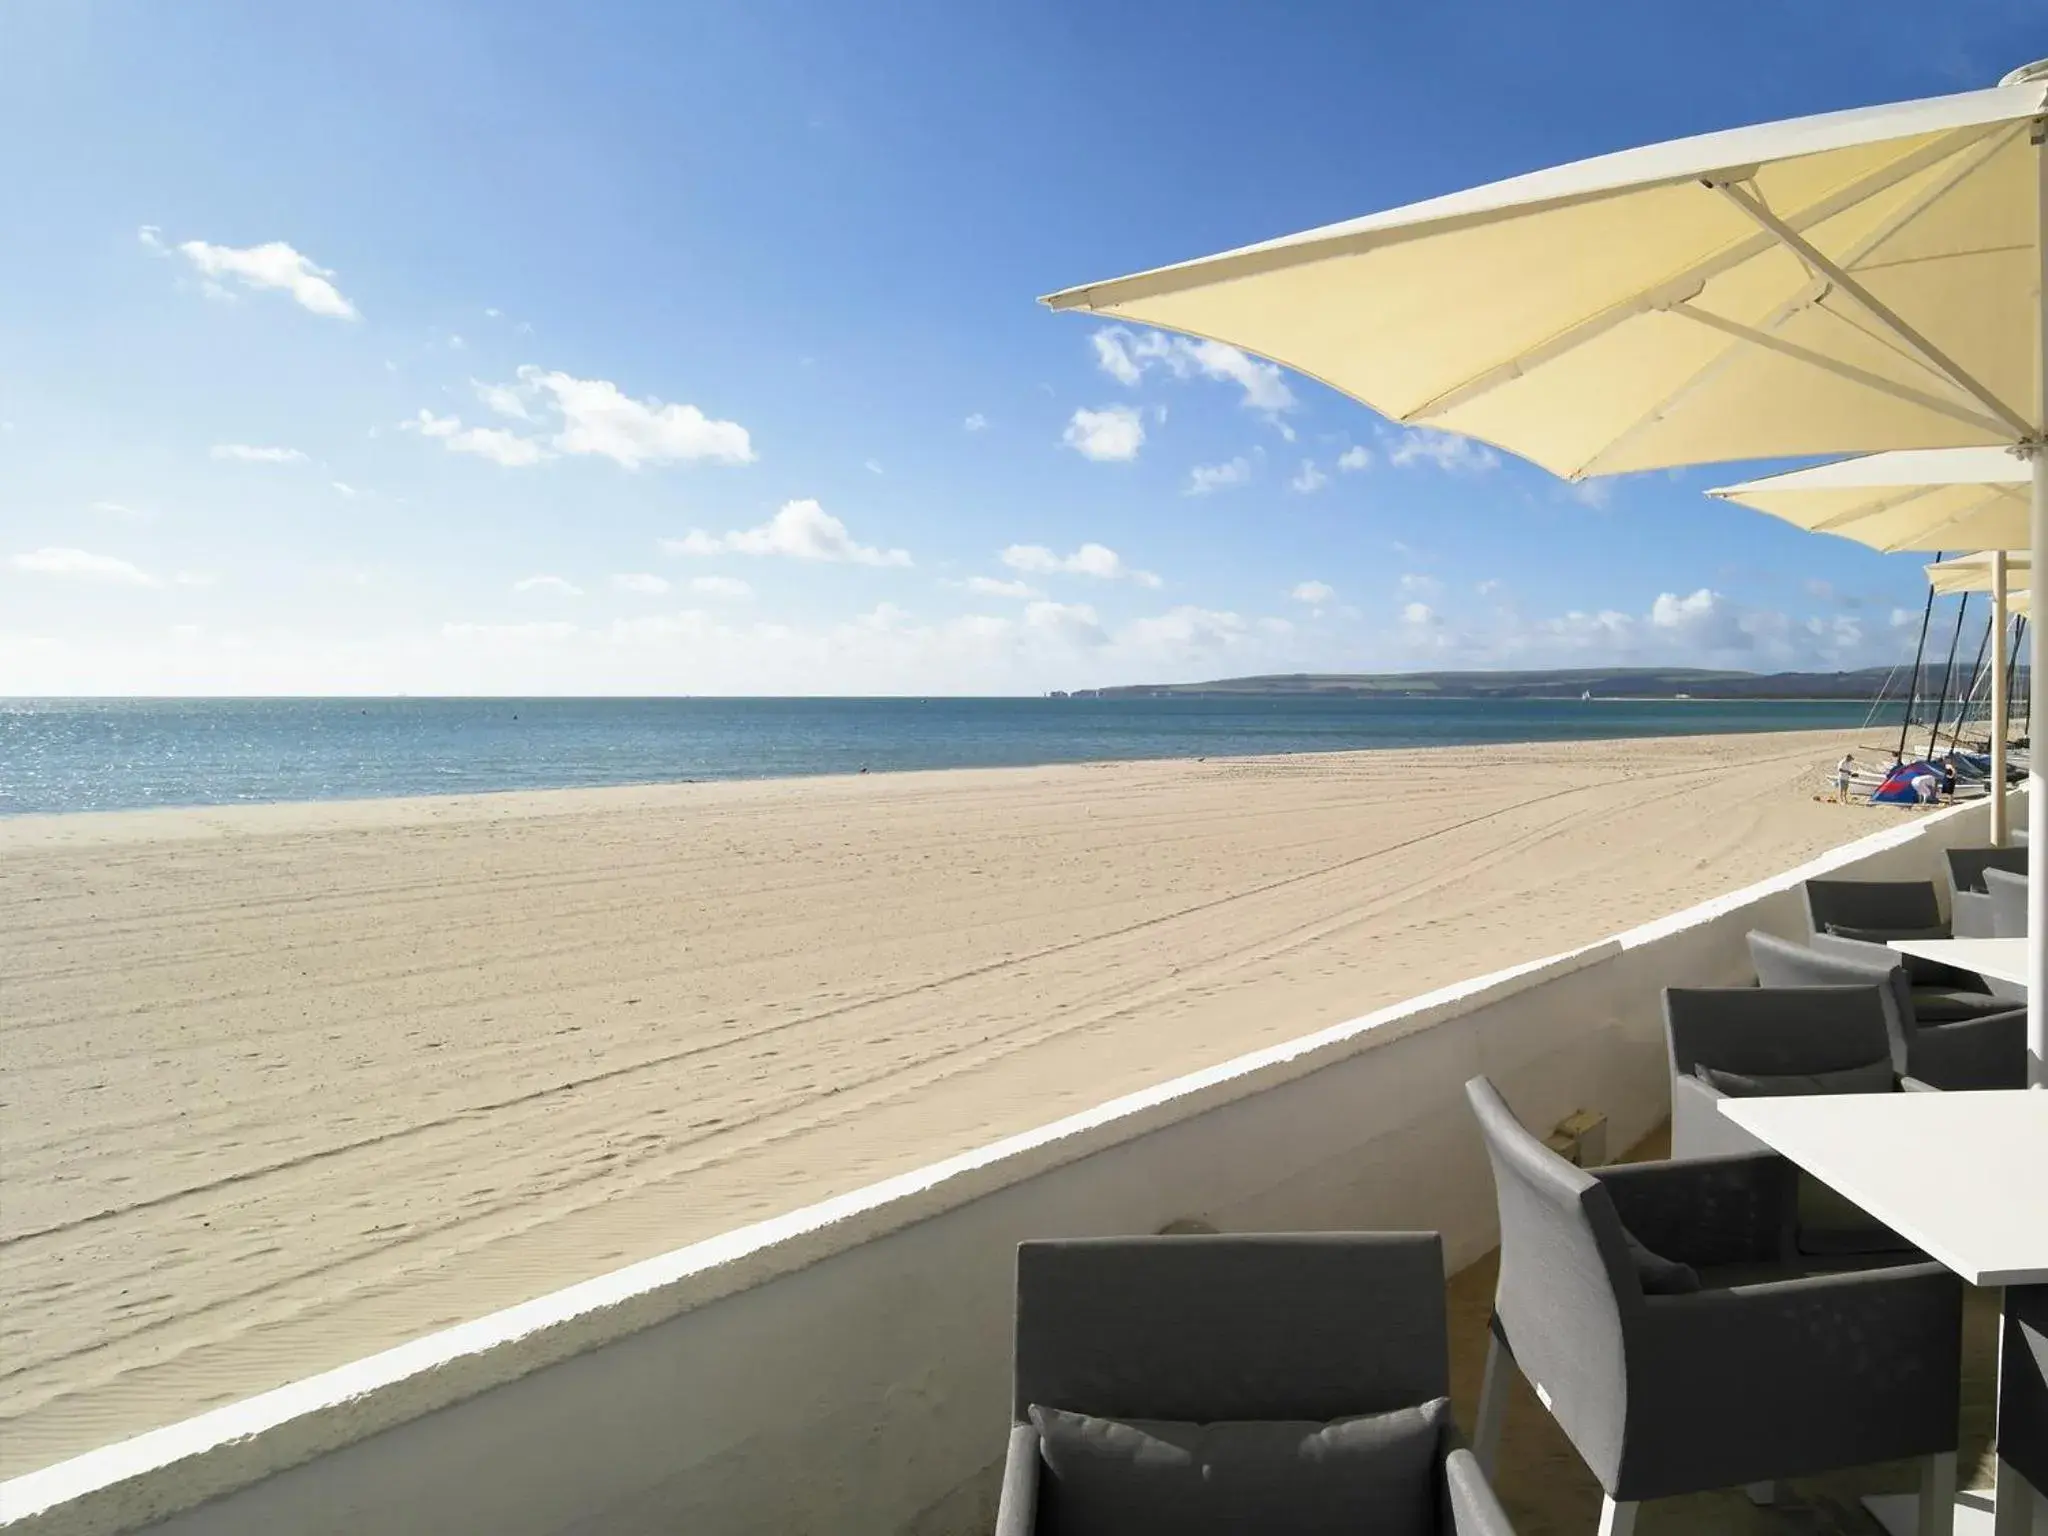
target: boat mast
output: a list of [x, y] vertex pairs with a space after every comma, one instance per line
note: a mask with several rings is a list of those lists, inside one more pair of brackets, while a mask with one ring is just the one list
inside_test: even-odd
[[1933, 718], [1926, 756], [1931, 760], [1937, 749], [1937, 745], [1953, 675], [1960, 638], [1964, 625], [1970, 593], [1966, 591], [1962, 595], [1958, 605], [1956, 623], [1951, 640], [1951, 645], [1942, 675], [1941, 688]]
[[[1930, 580], [1911, 677], [1895, 756], [1902, 761], [1912, 720], [1913, 710], [1918, 697], [1922, 665], [1935, 593]], [[1936, 563], [1940, 562], [1943, 553], [1936, 551]]]

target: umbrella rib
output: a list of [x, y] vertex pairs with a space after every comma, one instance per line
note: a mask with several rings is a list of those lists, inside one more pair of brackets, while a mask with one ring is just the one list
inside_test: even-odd
[[[1548, 339], [1449, 388], [1395, 419], [1405, 422], [1426, 421], [1457, 408], [1594, 339], [1630, 319], [1697, 296], [1707, 281], [1777, 246], [1777, 236], [1764, 231], [1728, 247], [1670, 277], [1564, 329]], [[1799, 213], [1793, 223], [1801, 228], [1827, 219], [1953, 155], [1982, 137], [1976, 130], [1961, 130], [1947, 135], [1865, 177], [1848, 184]], [[1948, 189], [1993, 154], [2009, 135], [1999, 135], [1998, 141], [1968, 161], [1955, 175], [1943, 181], [1933, 196]]]
[[1846, 527], [1893, 512], [1945, 487], [1915, 486], [1904, 490], [1901, 494], [1819, 520], [1807, 526], [1809, 532], [1839, 532]]
[[1866, 387], [1978, 427], [2000, 438], [2010, 434], [2008, 421], [1979, 412], [1962, 403], [1902, 384], [1751, 326], [1684, 304], [1673, 306], [1670, 312], [1754, 345], [1804, 363]]
[[1717, 183], [1715, 188], [1813, 270], [1826, 278], [1934, 368], [2004, 422], [2019, 439], [2031, 438], [2035, 432], [2026, 419], [1873, 295], [1852, 276], [1749, 193], [1731, 183]]
[[[1853, 264], [1878, 247], [1990, 160], [2027, 125], [2022, 125], [1996, 135], [1971, 155], [1961, 157], [1955, 167], [1871, 231], [1845, 253], [1845, 261]], [[1595, 472], [1595, 466], [1642, 430], [1664, 417], [1676, 404], [1734, 362], [1738, 354], [1731, 347], [1700, 368], [1573, 472], [1571, 479]], [[1763, 330], [1775, 329], [1803, 308], [1824, 298], [1824, 284], [1814, 283], [1779, 308], [1763, 322]], [[1913, 157], [1912, 171], [1922, 168], [1929, 156]], [[2005, 435], [2003, 423], [1990, 424], [1994, 435]], [[1946, 152], [1954, 135], [1936, 142]], [[1804, 213], [1797, 218], [1801, 227], [1809, 221]], [[1825, 204], [1833, 213], [1838, 197]]]

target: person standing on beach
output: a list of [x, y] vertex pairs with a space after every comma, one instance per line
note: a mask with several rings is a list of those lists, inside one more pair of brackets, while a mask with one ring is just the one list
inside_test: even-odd
[[1835, 772], [1836, 796], [1838, 803], [1848, 803], [1850, 799], [1850, 787], [1854, 769], [1854, 759], [1852, 754], [1845, 753], [1836, 766]]

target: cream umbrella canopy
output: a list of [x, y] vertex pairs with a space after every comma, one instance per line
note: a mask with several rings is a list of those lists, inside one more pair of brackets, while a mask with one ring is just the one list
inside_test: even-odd
[[[1938, 595], [1951, 595], [1969, 592], [1994, 593], [1997, 589], [1996, 552], [1983, 552], [1929, 564], [1925, 568], [1931, 586]], [[2015, 613], [2030, 614], [2031, 557], [2023, 553], [2007, 556], [2005, 567], [2005, 587], [2010, 608]]]
[[[1706, 494], [1762, 511], [1807, 530], [1833, 534], [1885, 552], [1962, 548], [1983, 552], [1982, 585], [1942, 585], [1964, 582], [1975, 568], [1948, 561], [1928, 569], [1937, 591], [1983, 590], [1992, 593], [1995, 633], [2005, 635], [2011, 582], [2001, 575], [2000, 561], [2030, 547], [2032, 471], [2027, 461], [2011, 448], [1970, 447], [1886, 452], [1838, 461], [1711, 490]], [[2007, 739], [2005, 657], [2002, 640], [1994, 649], [1991, 810], [1993, 844], [2006, 844], [2005, 744]]]
[[1764, 512], [1809, 531], [1832, 533], [1884, 552], [1962, 549], [1973, 551], [2024, 550], [2030, 547], [2031, 468], [2012, 448], [1982, 447], [1888, 452], [1857, 457], [1710, 490], [1706, 494]]
[[[1737, 459], [1959, 446], [2038, 446], [2044, 438], [2043, 223], [2048, 217], [2048, 63], [2022, 68], [1992, 89], [1743, 128], [1607, 155], [1208, 257], [1050, 295], [1049, 306], [1139, 322], [1241, 347], [1317, 378], [1394, 419], [1479, 437], [1569, 478]], [[2030, 887], [2030, 1074], [2048, 1087], [2048, 880]], [[2030, 542], [2048, 542], [2048, 455], [2034, 455]], [[2033, 839], [2048, 847], [2048, 795], [2036, 759], [2029, 812]], [[2048, 663], [2035, 630], [2035, 718], [2048, 718]]]

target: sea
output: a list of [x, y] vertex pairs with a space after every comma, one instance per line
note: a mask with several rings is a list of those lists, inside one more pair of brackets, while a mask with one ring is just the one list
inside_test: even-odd
[[0, 699], [0, 815], [392, 796], [1108, 760], [1197, 757], [1859, 727], [1872, 720], [1869, 705], [1851, 701], [1626, 701], [1176, 696], [1097, 699], [981, 698], [528, 698]]

